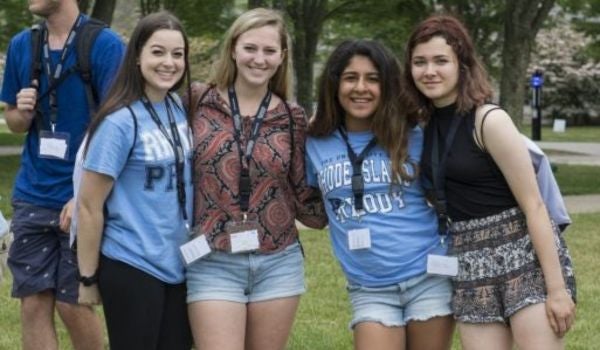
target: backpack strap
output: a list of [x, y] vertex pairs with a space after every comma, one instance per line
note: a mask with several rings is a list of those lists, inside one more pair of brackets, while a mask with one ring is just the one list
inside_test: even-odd
[[129, 151], [127, 159], [131, 158], [135, 145], [137, 141], [138, 126], [137, 117], [130, 105], [125, 106], [129, 111], [132, 117], [134, 125], [134, 139], [131, 147]]
[[[42, 62], [41, 55], [43, 43], [43, 35], [44, 27], [42, 23], [36, 23], [31, 28], [31, 60], [30, 75], [29, 86], [35, 88], [39, 93], [40, 79], [42, 71]], [[34, 123], [39, 133], [43, 124], [43, 117], [38, 103], [37, 105], [36, 103]], [[31, 83], [35, 80], [37, 81], [37, 85], [35, 86]], [[40, 98], [38, 95], [37, 102]]]
[[107, 24], [99, 20], [90, 17], [84, 24], [76, 37], [77, 70], [84, 82], [89, 107], [93, 110], [95, 110], [99, 104], [99, 97], [97, 91], [93, 88], [92, 79], [92, 73], [91, 54], [94, 43], [99, 34], [104, 28], [108, 28]]
[[[485, 112], [482, 118], [480, 129], [480, 132], [481, 138], [480, 140], [476, 131], [475, 134], [475, 138], [478, 145], [480, 145], [482, 150], [487, 153], [487, 152], [484, 140], [484, 130], [483, 126], [486, 119], [490, 113], [491, 112], [495, 110], [502, 110], [502, 108], [498, 106], [494, 106]], [[473, 128], [475, 128], [475, 113], [473, 113]]]

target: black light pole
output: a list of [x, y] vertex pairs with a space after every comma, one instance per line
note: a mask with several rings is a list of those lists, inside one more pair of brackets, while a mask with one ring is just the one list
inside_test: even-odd
[[533, 89], [533, 106], [536, 110], [532, 118], [532, 140], [537, 141], [541, 140], [541, 130], [542, 108], [541, 102], [542, 98], [542, 86], [544, 81], [543, 76], [543, 72], [538, 68], [533, 74], [531, 78], [530, 84]]

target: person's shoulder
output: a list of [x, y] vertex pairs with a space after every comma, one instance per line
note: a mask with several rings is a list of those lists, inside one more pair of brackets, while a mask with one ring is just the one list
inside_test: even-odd
[[489, 104], [484, 104], [476, 108], [475, 113], [476, 123], [477, 121], [478, 125], [485, 116], [485, 123], [488, 123], [488, 119], [502, 119], [506, 118], [510, 119], [510, 117], [504, 109], [497, 105], [487, 103]]
[[13, 47], [18, 48], [18, 49], [20, 53], [20, 48], [24, 46], [27, 47], [31, 47], [31, 28], [26, 28], [21, 31], [13, 36], [10, 41], [10, 45]]

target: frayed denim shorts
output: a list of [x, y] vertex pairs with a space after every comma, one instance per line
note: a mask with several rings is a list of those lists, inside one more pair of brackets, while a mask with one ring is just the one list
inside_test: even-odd
[[452, 288], [450, 279], [446, 277], [423, 274], [399, 283], [382, 287], [367, 287], [349, 283], [347, 287], [353, 311], [353, 316], [349, 326], [352, 330], [360, 322], [376, 322], [388, 327], [404, 327], [411, 321], [425, 321], [435, 317], [451, 315]]
[[218, 251], [212, 253], [188, 266], [186, 274], [187, 282], [187, 303], [200, 301], [217, 300], [244, 303], [257, 302], [301, 295], [305, 292], [304, 273], [304, 260], [299, 242], [295, 243], [274, 254], [248, 253], [239, 253], [235, 254]]

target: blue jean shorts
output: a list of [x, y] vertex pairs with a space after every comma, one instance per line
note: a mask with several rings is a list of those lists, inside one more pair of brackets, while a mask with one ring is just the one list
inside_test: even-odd
[[381, 287], [367, 287], [348, 283], [347, 288], [353, 310], [353, 315], [350, 325], [351, 329], [359, 323], [364, 322], [376, 322], [388, 327], [404, 327], [411, 321], [425, 321], [434, 317], [452, 315], [451, 305], [452, 293], [451, 279], [444, 277], [424, 274], [393, 285]]
[[13, 205], [13, 216], [11, 224], [14, 240], [10, 248], [8, 259], [8, 265], [13, 276], [12, 297], [21, 298], [48, 290], [53, 290], [57, 300], [68, 303], [76, 304], [78, 299], [77, 262], [76, 254], [69, 248], [69, 234], [62, 231], [59, 226], [60, 210], [39, 207], [22, 201], [14, 201]]
[[212, 253], [188, 266], [186, 274], [187, 282], [187, 302], [191, 303], [199, 301], [218, 300], [242, 303], [257, 302], [300, 295], [305, 292], [304, 275], [304, 260], [299, 243], [295, 243], [274, 254], [246, 253], [234, 254], [218, 251]]

